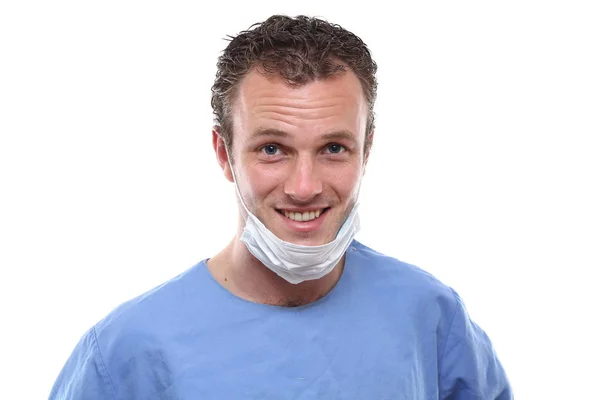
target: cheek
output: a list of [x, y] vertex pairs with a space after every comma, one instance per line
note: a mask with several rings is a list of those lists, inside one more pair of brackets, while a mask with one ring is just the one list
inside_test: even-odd
[[261, 168], [247, 168], [244, 177], [244, 196], [249, 198], [247, 200], [253, 204], [259, 203], [284, 182], [283, 174], [274, 170], [272, 170]]
[[362, 169], [354, 166], [348, 166], [348, 168], [341, 168], [328, 174], [328, 181], [330, 186], [340, 195], [345, 197], [353, 194], [358, 189], [362, 175]]

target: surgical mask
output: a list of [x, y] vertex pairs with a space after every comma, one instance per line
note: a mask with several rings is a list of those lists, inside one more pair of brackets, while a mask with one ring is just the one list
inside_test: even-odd
[[248, 210], [241, 196], [234, 173], [231, 167], [237, 194], [247, 214], [244, 229], [240, 239], [246, 246], [250, 253], [260, 261], [268, 268], [287, 281], [293, 284], [297, 284], [307, 280], [313, 280], [321, 278], [331, 272], [341, 259], [352, 242], [353, 238], [360, 228], [360, 222], [358, 214], [358, 203], [356, 203], [345, 221], [339, 230], [334, 240], [324, 245], [312, 246], [293, 244], [280, 239], [274, 234], [255, 216]]

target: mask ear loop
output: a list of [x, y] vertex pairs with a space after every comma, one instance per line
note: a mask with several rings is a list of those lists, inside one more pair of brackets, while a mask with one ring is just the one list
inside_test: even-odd
[[240, 192], [235, 173], [232, 163], [232, 159], [227, 145], [225, 145], [225, 140], [221, 137], [223, 141], [225, 148], [225, 149], [227, 156], [227, 161], [231, 170], [235, 188], [238, 198], [244, 209], [246, 213], [248, 218], [252, 215], [247, 207], [244, 202]]

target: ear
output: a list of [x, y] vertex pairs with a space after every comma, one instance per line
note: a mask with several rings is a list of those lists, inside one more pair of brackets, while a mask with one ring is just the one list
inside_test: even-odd
[[220, 133], [220, 127], [214, 126], [212, 130], [212, 141], [214, 150], [219, 164], [222, 169], [225, 176], [230, 182], [234, 182], [233, 176], [225, 143]]

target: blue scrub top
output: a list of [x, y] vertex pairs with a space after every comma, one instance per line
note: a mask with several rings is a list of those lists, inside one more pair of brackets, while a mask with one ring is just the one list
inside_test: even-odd
[[461, 299], [454, 291], [423, 270], [378, 253], [354, 240], [347, 252], [344, 271], [338, 283], [328, 295], [318, 301], [301, 307], [289, 308], [252, 303], [234, 296], [215, 281], [203, 261], [168, 282], [120, 306], [88, 331], [77, 345], [52, 388], [50, 399], [408, 399], [502, 400], [513, 398], [509, 383], [488, 336], [471, 320]]

